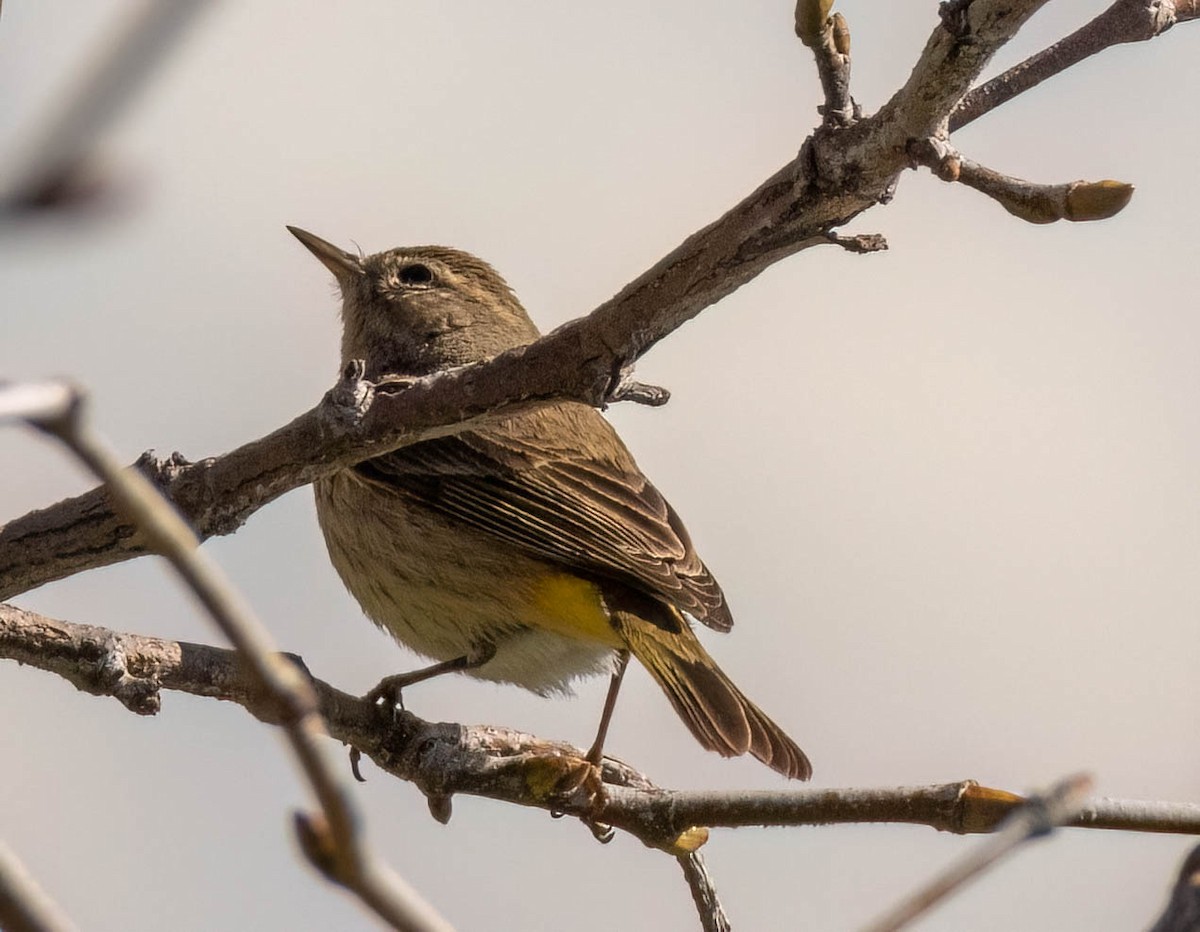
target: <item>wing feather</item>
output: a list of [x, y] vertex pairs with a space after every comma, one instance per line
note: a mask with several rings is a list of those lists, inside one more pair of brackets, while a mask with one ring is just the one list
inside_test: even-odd
[[354, 467], [363, 478], [397, 490], [424, 506], [483, 530], [537, 557], [620, 581], [670, 604], [717, 630], [728, 630], [733, 622], [719, 585], [701, 561], [679, 517], [644, 475], [607, 421], [592, 408], [569, 403], [519, 415], [485, 428], [411, 445]]

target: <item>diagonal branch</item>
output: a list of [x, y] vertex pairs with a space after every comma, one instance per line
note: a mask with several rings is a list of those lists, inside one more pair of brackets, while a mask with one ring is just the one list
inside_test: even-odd
[[1043, 795], [1033, 795], [1022, 805], [1010, 813], [993, 837], [950, 865], [915, 893], [868, 927], [868, 932], [897, 932], [971, 880], [1022, 845], [1034, 839], [1047, 836], [1055, 827], [1067, 824], [1083, 804], [1085, 793], [1091, 788], [1091, 778], [1084, 776], [1076, 776], [1062, 780]]
[[[55, 408], [46, 398], [17, 385], [14, 393], [30, 402], [25, 414], [29, 422], [61, 440], [107, 487], [117, 507], [140, 529], [149, 549], [165, 558], [236, 649], [236, 656], [254, 692], [273, 709], [298, 764], [320, 807], [319, 813], [295, 813], [295, 823], [301, 846], [311, 863], [329, 879], [355, 893], [381, 919], [402, 932], [442, 932], [451, 926], [414, 890], [382, 864], [364, 842], [355, 809], [319, 744], [325, 732], [312, 687], [295, 664], [274, 651], [268, 632], [213, 560], [199, 549], [199, 542], [180, 516], [141, 474], [124, 468], [90, 426], [83, 413], [84, 399], [77, 391], [68, 391]], [[10, 416], [22, 413], [8, 393], [0, 389], [0, 405]], [[113, 658], [108, 671], [120, 666], [120, 658]], [[118, 675], [115, 682], [121, 686], [126, 677]]]
[[0, 927], [11, 932], [73, 932], [77, 927], [49, 897], [15, 855], [0, 841]]
[[687, 882], [700, 918], [703, 932], [731, 932], [732, 926], [719, 900], [703, 858], [699, 851], [679, 855], [678, 860]]
[[1115, 45], [1148, 40], [1159, 36], [1175, 24], [1200, 18], [1200, 2], [1193, 0], [1116, 0], [1111, 6], [1078, 30], [966, 94], [956, 107], [950, 118], [950, 131], [956, 131], [1020, 94], [1087, 58]]
[[[878, 113], [844, 129], [823, 125], [804, 145], [799, 154], [721, 218], [695, 234], [585, 318], [575, 320], [534, 343], [481, 364], [423, 379], [339, 418], [340, 406], [326, 401], [270, 435], [217, 458], [193, 464], [174, 458], [164, 463], [143, 459], [143, 468], [203, 538], [234, 531], [254, 511], [288, 491], [390, 448], [469, 427], [473, 422], [528, 406], [563, 400], [603, 405], [621, 371], [665, 336], [778, 261], [810, 247], [831, 242], [829, 233], [870, 207], [890, 198], [897, 175], [908, 167], [906, 140], [934, 135], [991, 57], [1046, 0], [973, 0], [958, 33], [938, 25], [905, 87]], [[19, 518], [0, 528], [0, 599], [76, 572], [125, 560], [145, 552], [131, 525], [118, 519], [104, 491], [94, 491]]]
[[1194, 848], [1185, 859], [1180, 869], [1167, 906], [1149, 932], [1192, 932], [1200, 927], [1200, 848]]
[[104, 191], [87, 175], [97, 138], [107, 129], [147, 83], [147, 79], [186, 34], [196, 15], [211, 6], [201, 0], [143, 0], [138, 9], [126, 13], [114, 34], [77, 77], [75, 85], [30, 144], [19, 162], [9, 169], [0, 187], [0, 211], [5, 212], [71, 206]]

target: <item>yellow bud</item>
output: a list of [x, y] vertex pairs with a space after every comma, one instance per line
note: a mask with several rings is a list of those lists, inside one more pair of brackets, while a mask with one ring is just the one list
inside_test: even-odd
[[839, 12], [832, 14], [832, 30], [834, 45], [837, 51], [844, 56], [849, 56], [851, 49], [851, 40], [847, 19]]
[[833, 4], [833, 0], [797, 0], [795, 11], [795, 28], [796, 34], [807, 47], [814, 47], [820, 44], [823, 31], [825, 30]]
[[1073, 221], [1085, 221], [1107, 219], [1118, 213], [1130, 202], [1134, 189], [1133, 185], [1113, 180], [1104, 180], [1096, 182], [1077, 182], [1070, 187], [1066, 195], [1065, 214], [1066, 218]]
[[693, 826], [686, 829], [674, 838], [660, 846], [663, 851], [676, 856], [693, 853], [706, 843], [709, 837], [709, 830], [702, 826]]

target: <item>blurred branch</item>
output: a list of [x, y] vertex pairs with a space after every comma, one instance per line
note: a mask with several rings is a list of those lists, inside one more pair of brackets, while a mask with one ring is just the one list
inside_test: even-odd
[[[320, 815], [296, 813], [296, 823], [302, 846], [310, 861], [330, 879], [352, 891], [395, 929], [435, 932], [451, 928], [418, 894], [380, 865], [362, 841], [355, 812], [319, 743], [325, 732], [312, 687], [296, 665], [275, 651], [268, 632], [214, 561], [199, 549], [199, 542], [181, 518], [141, 473], [126, 469], [91, 428], [83, 412], [84, 398], [73, 390], [59, 397], [56, 406], [26, 385], [0, 388], [0, 406], [11, 418], [22, 413], [14, 397], [27, 399], [26, 420], [61, 440], [105, 484], [115, 504], [141, 532], [148, 548], [168, 561], [236, 649], [238, 663], [248, 677], [250, 689], [270, 705], [319, 804]], [[131, 677], [123, 674], [125, 659], [111, 649], [105, 656], [105, 674], [123, 694], [129, 695]]]
[[0, 928], [12, 932], [71, 932], [77, 928], [39, 886], [23, 865], [7, 846], [0, 842]]
[[7, 420], [37, 420], [54, 417], [60, 417], [70, 408], [75, 391], [69, 383], [54, 380], [52, 381], [14, 383], [0, 381], [0, 422]]
[[[587, 822], [609, 824], [678, 857], [696, 851], [707, 835], [696, 826], [722, 827], [827, 825], [850, 823], [915, 823], [958, 834], [990, 832], [1025, 801], [1021, 796], [968, 781], [918, 787], [727, 792], [662, 790], [637, 770], [610, 758], [604, 761], [601, 782], [594, 782], [582, 749], [501, 727], [427, 722], [407, 711], [384, 716], [370, 703], [313, 678], [311, 684], [330, 736], [360, 751], [384, 771], [418, 786], [445, 822], [456, 792], [576, 816]], [[260, 691], [234, 651], [131, 634], [56, 620], [0, 603], [0, 656], [57, 674], [88, 693], [114, 696], [140, 715], [158, 711], [157, 691], [166, 689], [235, 702], [264, 722], [279, 724], [281, 708]], [[1076, 827], [1200, 835], [1200, 804], [1090, 799], [1068, 824]], [[127, 678], [139, 684], [134, 696], [154, 695], [154, 702], [128, 701], [128, 687], [113, 686]]]
[[966, 94], [954, 109], [949, 122], [950, 131], [954, 132], [1045, 80], [1114, 45], [1148, 40], [1157, 37], [1176, 24], [1200, 17], [1200, 0], [1116, 0], [1112, 5], [1080, 29]]
[[1167, 906], [1150, 932], [1193, 932], [1200, 927], [1200, 847], [1196, 847], [1189, 853], [1179, 871], [1177, 879]]
[[[1046, 0], [974, 0], [965, 26], [953, 32], [939, 24], [906, 83], [878, 113], [846, 127], [822, 126], [803, 146], [799, 154], [721, 218], [695, 234], [585, 318], [570, 323], [534, 343], [486, 362], [415, 381], [405, 389], [377, 397], [371, 386], [361, 386], [362, 404], [348, 407], [329, 399], [274, 433], [216, 459], [190, 465], [177, 456], [162, 463], [146, 456], [140, 465], [202, 537], [233, 532], [254, 511], [291, 489], [394, 447], [467, 428], [478, 421], [529, 406], [567, 399], [600, 406], [608, 400], [613, 378], [669, 333], [783, 258], [831, 240], [829, 234], [867, 208], [891, 198], [897, 176], [909, 166], [906, 140], [934, 135], [992, 56]], [[21, 517], [0, 528], [0, 599], [79, 571], [118, 562], [146, 551], [132, 525], [117, 516], [103, 489]]]
[[145, 0], [82, 72], [74, 89], [67, 95], [57, 111], [36, 136], [0, 186], [0, 211], [29, 210], [70, 205], [103, 189], [90, 187], [92, 180], [84, 178], [97, 139], [131, 101], [153, 71], [183, 37], [198, 12], [212, 5], [208, 0]]
[[1091, 787], [1091, 778], [1084, 776], [1074, 776], [1061, 781], [1043, 795], [1033, 795], [1009, 815], [994, 836], [952, 864], [922, 888], [868, 928], [869, 932], [898, 932], [942, 900], [1022, 845], [1033, 839], [1048, 836], [1055, 827], [1067, 824], [1083, 803], [1084, 795]]

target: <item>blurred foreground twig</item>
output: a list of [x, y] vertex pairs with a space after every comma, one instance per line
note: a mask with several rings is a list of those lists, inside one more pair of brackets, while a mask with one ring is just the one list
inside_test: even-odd
[[0, 928], [12, 932], [73, 932], [77, 928], [39, 886], [20, 861], [4, 844], [0, 841]]
[[[237, 660], [250, 691], [275, 710], [275, 717], [287, 735], [294, 754], [321, 807], [320, 814], [296, 813], [296, 827], [302, 848], [315, 867], [331, 880], [349, 889], [395, 929], [443, 932], [452, 928], [412, 888], [382, 865], [363, 843], [354, 808], [319, 743], [325, 733], [314, 691], [298, 667], [275, 651], [267, 631], [217, 565], [200, 548], [196, 536], [148, 480], [138, 471], [125, 468], [85, 420], [82, 394], [58, 383], [0, 386], [0, 415], [23, 418], [62, 440], [107, 487], [117, 508], [135, 525], [150, 550], [165, 557], [237, 649]], [[106, 665], [109, 677], [119, 684], [135, 679], [125, 672], [123, 657], [113, 656]]]
[[1055, 827], [1067, 824], [1083, 803], [1085, 793], [1091, 788], [1091, 779], [1085, 776], [1074, 776], [1061, 781], [1045, 794], [1032, 796], [1010, 814], [994, 836], [952, 864], [927, 884], [880, 919], [868, 927], [867, 932], [897, 932], [979, 874], [1032, 839], [1048, 835]]

